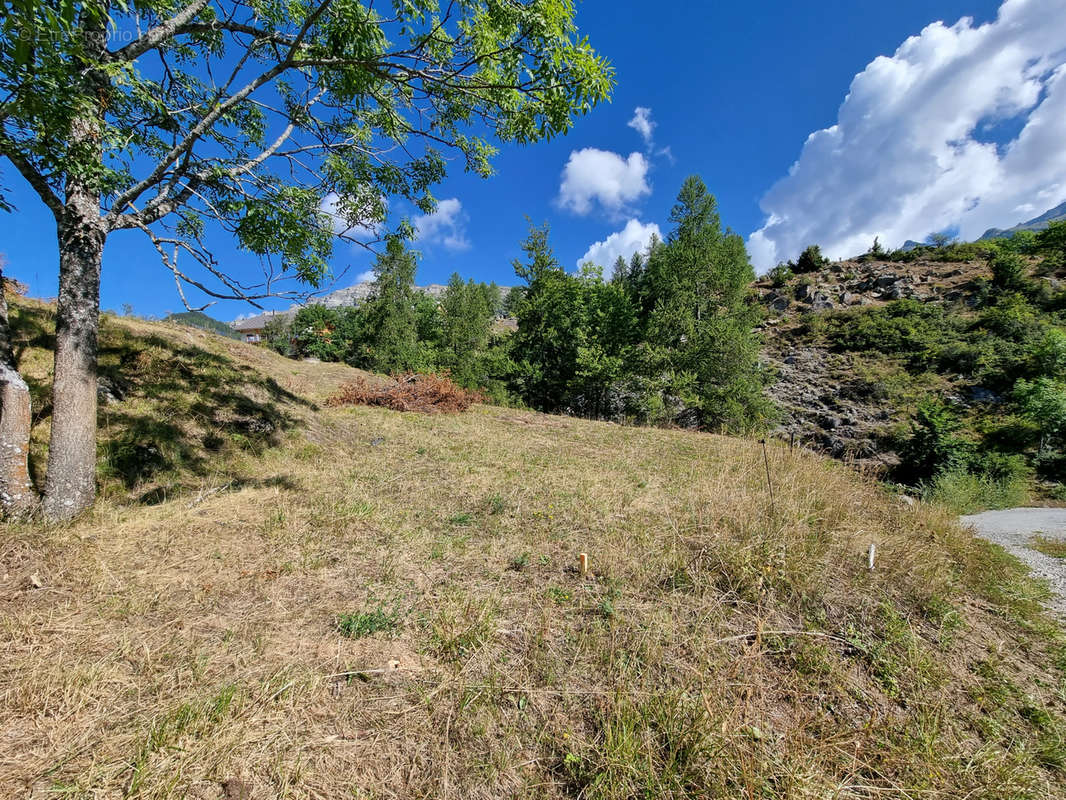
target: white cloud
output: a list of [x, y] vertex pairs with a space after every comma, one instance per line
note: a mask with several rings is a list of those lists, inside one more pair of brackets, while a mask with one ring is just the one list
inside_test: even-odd
[[[995, 21], [977, 27], [966, 17], [951, 27], [937, 21], [904, 42], [891, 57], [878, 57], [854, 78], [834, 126], [810, 134], [789, 174], [770, 189], [760, 202], [768, 221], [748, 239], [754, 263], [762, 270], [779, 260], [794, 258], [807, 244], [818, 243], [830, 258], [864, 253], [877, 235], [886, 246], [896, 246], [909, 238], [921, 240], [930, 232], [958, 226], [961, 239], [975, 239], [990, 227], [1007, 227], [1066, 200], [1066, 4], [1066, 0], [1005, 0]], [[1013, 141], [997, 147], [989, 130], [999, 123], [1021, 127]]]
[[375, 279], [375, 274], [373, 270], [365, 270], [356, 276], [355, 284], [372, 283]]
[[661, 239], [662, 235], [658, 225], [654, 223], [645, 224], [636, 219], [630, 219], [622, 230], [611, 234], [604, 241], [598, 241], [591, 245], [577, 264], [578, 268], [587, 262], [591, 262], [602, 267], [608, 276], [620, 255], [628, 261], [635, 252], [645, 250], [653, 234]]
[[628, 127], [632, 128], [638, 132], [644, 141], [646, 147], [651, 150], [654, 144], [654, 131], [656, 124], [651, 118], [651, 109], [647, 107], [641, 107], [637, 106], [635, 110], [633, 118], [627, 123]]
[[647, 178], [649, 163], [641, 153], [635, 152], [624, 158], [617, 153], [591, 148], [571, 152], [562, 175], [559, 197], [559, 202], [562, 207], [581, 215], [589, 214], [597, 202], [609, 213], [616, 215], [626, 210], [630, 204], [651, 191]]
[[[351, 207], [343, 208], [339, 195], [333, 191], [324, 196], [319, 209], [330, 217], [334, 233], [338, 236], [342, 235], [361, 240], [374, 240], [379, 238], [384, 229], [384, 221], [374, 221], [375, 215], [379, 213], [379, 209], [373, 207], [373, 198], [350, 198]], [[381, 210], [387, 211], [389, 205], [387, 197], [381, 196], [379, 200], [381, 205]]]
[[451, 250], [466, 250], [471, 246], [466, 234], [467, 215], [463, 212], [461, 203], [456, 197], [440, 201], [434, 213], [416, 216], [413, 222], [417, 239], [422, 242], [440, 244]]

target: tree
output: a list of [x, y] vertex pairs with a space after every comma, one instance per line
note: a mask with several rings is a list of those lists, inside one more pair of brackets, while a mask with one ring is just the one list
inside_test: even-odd
[[1044, 376], [1032, 381], [1021, 379], [1017, 381], [1013, 390], [1014, 398], [1024, 415], [1037, 425], [1041, 435], [1039, 448], [1042, 453], [1053, 448], [1061, 452], [1061, 444], [1066, 434], [1066, 381], [1058, 381]]
[[494, 293], [487, 285], [475, 283], [472, 279], [464, 283], [457, 272], [451, 276], [440, 303], [442, 315], [441, 361], [451, 372], [453, 379], [459, 384], [468, 388], [478, 388], [481, 377], [479, 366], [479, 358], [487, 348], [494, 314], [494, 300], [498, 295], [498, 290]]
[[886, 254], [886, 251], [879, 241], [879, 237], [876, 236], [870, 248], [865, 255], [867, 260], [874, 260], [884, 258]]
[[338, 330], [340, 318], [338, 310], [318, 304], [301, 307], [294, 317], [291, 327], [292, 342], [295, 353], [301, 357], [308, 357], [331, 362], [340, 360], [346, 349], [344, 340]]
[[290, 321], [284, 315], [275, 315], [266, 323], [263, 333], [263, 340], [269, 348], [282, 355], [288, 355], [292, 348], [292, 335]]
[[930, 233], [926, 238], [926, 243], [938, 250], [943, 249], [954, 243], [956, 239], [953, 235], [945, 231]]
[[1023, 255], [1034, 255], [1037, 251], [1037, 232], [1030, 230], [1019, 230], [1009, 237], [999, 240], [1000, 247], [1010, 252], [1017, 253]]
[[816, 272], [822, 269], [829, 263], [828, 259], [823, 256], [818, 245], [809, 245], [801, 254], [793, 268], [793, 272], [797, 274]]
[[961, 423], [948, 407], [937, 399], [927, 398], [919, 402], [915, 415], [911, 422], [911, 435], [902, 445], [899, 453], [901, 461], [898, 470], [902, 481], [913, 485], [931, 480], [939, 473], [965, 465], [970, 455], [971, 444], [957, 435], [961, 427]]
[[604, 282], [601, 269], [586, 264], [578, 277], [583, 295], [582, 310], [584, 314], [578, 338], [574, 376], [569, 393], [569, 405], [573, 411], [595, 419], [609, 414], [608, 402], [611, 391], [633, 369], [632, 350], [639, 336], [638, 319], [635, 307], [624, 286], [614, 281]]
[[386, 251], [378, 256], [374, 269], [375, 276], [373, 294], [367, 302], [365, 311], [366, 341], [369, 358], [368, 368], [379, 372], [394, 373], [414, 370], [421, 366], [414, 287], [415, 269], [415, 255], [405, 247], [401, 238], [391, 237], [387, 244]]
[[759, 313], [748, 297], [754, 274], [741, 236], [722, 230], [716, 202], [701, 179], [694, 175], [685, 181], [670, 217], [675, 226], [664, 245], [650, 250], [646, 270], [648, 317], [646, 339], [664, 358], [659, 370], [670, 371], [697, 394], [700, 425], [704, 427], [725, 427], [741, 430], [760, 425], [770, 411], [763, 395], [763, 379], [758, 363], [760, 344], [755, 328]]
[[29, 387], [18, 370], [10, 334], [7, 299], [8, 281], [3, 276], [4, 260], [0, 256], [0, 503], [9, 515], [19, 517], [28, 514], [36, 503], [28, 465], [29, 440], [32, 420]]
[[1059, 267], [1066, 265], [1066, 221], [1057, 221], [1049, 224], [1047, 228], [1037, 234], [1035, 238], [1035, 249], [1039, 252], [1046, 253], [1050, 266]]
[[576, 369], [584, 316], [581, 287], [577, 279], [561, 268], [549, 246], [549, 226], [536, 227], [531, 224], [527, 238], [521, 246], [528, 259], [525, 263], [517, 259], [512, 263], [517, 276], [527, 282], [514, 309], [518, 327], [512, 338], [512, 355], [517, 366], [516, 390], [528, 404], [538, 409], [551, 412], [566, 409]]
[[[468, 170], [488, 176], [495, 151], [488, 138], [525, 144], [566, 132], [573, 119], [610, 95], [612, 69], [575, 30], [573, 4], [564, 0], [470, 0], [441, 7], [433, 0], [387, 4], [387, 12], [355, 0], [296, 0], [279, 4], [250, 0], [36, 0], [30, 3], [7, 0], [0, 35], [0, 155], [17, 170], [55, 217], [60, 256], [52, 420], [43, 508], [49, 519], [68, 518], [90, 505], [95, 495], [96, 368], [100, 267], [105, 241], [116, 230], [139, 230], [149, 238], [182, 294], [191, 285], [210, 298], [258, 299], [297, 292], [290, 279], [316, 286], [325, 279], [336, 230], [351, 238], [384, 220], [387, 196], [405, 197], [426, 213], [435, 206], [429, 189], [445, 175], [445, 151], [457, 151]], [[263, 281], [249, 287], [226, 273], [204, 245], [209, 225], [221, 227], [263, 262]], [[6, 398], [18, 408], [29, 399]], [[0, 209], [11, 206], [0, 192]]]

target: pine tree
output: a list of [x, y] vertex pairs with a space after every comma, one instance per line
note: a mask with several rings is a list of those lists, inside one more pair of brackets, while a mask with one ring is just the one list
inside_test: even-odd
[[385, 252], [379, 255], [374, 266], [374, 289], [366, 311], [369, 367], [375, 371], [393, 373], [417, 369], [420, 365], [417, 320], [414, 291], [415, 255], [404, 246], [402, 239], [391, 237], [388, 242]]
[[464, 283], [458, 274], [454, 272], [441, 299], [442, 323], [441, 363], [450, 369], [453, 379], [461, 385], [475, 389], [479, 381], [479, 358], [487, 348], [493, 316], [493, 291], [486, 285], [470, 280]]
[[664, 244], [650, 249], [646, 269], [646, 311], [648, 315], [646, 336], [654, 357], [648, 367], [653, 371], [671, 374], [693, 392], [702, 428], [724, 427], [741, 430], [760, 425], [770, 410], [763, 393], [763, 380], [758, 363], [760, 342], [754, 328], [759, 316], [755, 306], [749, 300], [749, 286], [755, 277], [741, 237], [729, 231], [722, 231], [716, 200], [697, 176], [686, 179], [670, 217], [675, 226]]
[[546, 223], [542, 228], [531, 225], [527, 239], [522, 245], [528, 261], [515, 260], [513, 264], [516, 274], [527, 282], [523, 292], [515, 307], [518, 329], [512, 339], [512, 356], [517, 366], [516, 389], [525, 402], [538, 409], [551, 412], [564, 410], [568, 405], [577, 368], [578, 348], [583, 340], [584, 312], [582, 292], [580, 282], [561, 268], [549, 245], [549, 228]]

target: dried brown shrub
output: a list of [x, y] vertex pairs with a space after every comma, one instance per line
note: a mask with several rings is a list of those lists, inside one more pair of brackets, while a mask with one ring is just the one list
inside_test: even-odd
[[409, 373], [391, 379], [386, 383], [372, 383], [364, 378], [360, 378], [341, 387], [338, 393], [328, 400], [330, 406], [355, 405], [365, 405], [380, 406], [401, 411], [412, 411], [424, 413], [454, 413], [466, 411], [473, 404], [485, 401], [482, 392], [466, 389], [454, 383], [447, 375]]

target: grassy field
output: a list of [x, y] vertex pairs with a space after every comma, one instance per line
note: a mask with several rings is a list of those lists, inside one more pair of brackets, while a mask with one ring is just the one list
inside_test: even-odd
[[[240, 343], [177, 327], [108, 318], [104, 324], [102, 369], [123, 396], [100, 410], [101, 500], [93, 512], [67, 526], [7, 525], [0, 532], [0, 797], [271, 798], [1054, 798], [1066, 793], [1066, 652], [1062, 635], [1039, 608], [1043, 590], [1009, 557], [966, 534], [936, 507], [906, 506], [834, 461], [770, 445], [771, 503], [762, 451], [757, 441], [610, 425], [481, 405], [462, 415], [417, 415], [370, 408], [326, 408], [322, 402], [356, 372], [341, 366], [297, 363]], [[24, 301], [15, 312], [21, 358], [36, 393], [35, 463], [40, 465], [47, 428], [49, 310]], [[588, 553], [590, 574], [578, 571], [578, 553]], [[876, 544], [876, 569], [866, 569], [869, 544]]]

